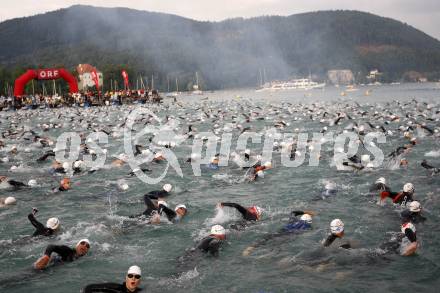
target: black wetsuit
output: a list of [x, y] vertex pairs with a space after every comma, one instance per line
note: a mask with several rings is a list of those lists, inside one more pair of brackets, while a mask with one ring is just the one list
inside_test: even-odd
[[130, 218], [135, 218], [139, 217], [144, 216], [148, 218], [152, 217], [154, 214], [158, 213], [158, 209], [152, 201], [152, 198], [148, 195], [150, 194], [145, 194], [144, 197], [144, 202], [147, 207], [143, 213], [135, 215], [130, 216]]
[[213, 256], [218, 256], [220, 247], [223, 242], [223, 241], [218, 239], [213, 236], [210, 235], [202, 239], [197, 246], [197, 249], [201, 250], [202, 252], [211, 254]]
[[433, 175], [439, 173], [440, 173], [440, 169], [438, 168], [436, 168], [428, 164], [426, 160], [423, 160], [421, 164], [421, 166], [425, 168], [426, 169], [431, 170]]
[[[324, 247], [328, 247], [339, 237], [334, 234], [330, 234], [326, 239], [323, 244]], [[346, 243], [339, 246], [339, 247], [347, 249], [351, 248], [351, 245], [348, 243]]]
[[167, 219], [171, 222], [178, 222], [181, 218], [175, 211], [161, 204], [160, 206], [159, 204], [159, 212], [161, 215], [163, 211], [167, 217]]
[[52, 192], [56, 193], [57, 192], [69, 191], [68, 190], [70, 189], [67, 189], [61, 186], [57, 187], [56, 187], [52, 189]]
[[8, 180], [7, 182], [14, 188], [16, 189], [27, 186], [27, 185], [21, 182], [13, 180]]
[[427, 220], [426, 219], [426, 218], [419, 213], [421, 212], [412, 212], [408, 209], [401, 212], [401, 217], [404, 223], [409, 221], [415, 224], [421, 223]]
[[147, 196], [152, 199], [164, 198], [169, 196], [170, 194], [170, 193], [164, 190], [159, 190], [155, 191], [152, 191], [143, 196]]
[[246, 208], [238, 204], [234, 203], [230, 203], [226, 202], [227, 203], [222, 203], [222, 206], [232, 207], [236, 209], [242, 216], [244, 220], [249, 221], [256, 221], [258, 220], [256, 215], [252, 213]]
[[41, 157], [37, 159], [37, 162], [41, 162], [46, 160], [47, 158], [51, 156], [55, 157], [55, 151], [54, 153], [51, 149], [50, 151], [48, 151]]
[[238, 204], [234, 203], [222, 203], [223, 206], [234, 207], [242, 215], [243, 219], [235, 222], [236, 223], [231, 224], [230, 227], [231, 229], [240, 230], [244, 230], [249, 224], [249, 222], [253, 222], [257, 221], [257, 216], [249, 211], [248, 209]]
[[76, 254], [76, 250], [65, 245], [48, 245], [46, 249], [44, 254], [50, 257], [52, 253], [57, 253], [63, 262], [70, 262], [78, 258]]
[[402, 241], [405, 237], [406, 236], [411, 243], [416, 242], [417, 240], [416, 233], [411, 229], [407, 228], [406, 230], [405, 228], [405, 233], [400, 233], [396, 236], [391, 239], [391, 240], [380, 245], [380, 249], [390, 252], [399, 254], [400, 252], [401, 245]]
[[34, 237], [42, 235], [43, 236], [50, 236], [54, 234], [54, 230], [50, 228], [46, 227], [41, 223], [37, 220], [36, 220], [35, 216], [32, 213], [28, 215], [28, 218], [31, 223], [36, 229], [32, 236]]
[[286, 235], [299, 234], [312, 228], [310, 224], [304, 221], [299, 219], [297, 216], [303, 215], [305, 213], [302, 211], [292, 211], [287, 224], [286, 224], [275, 233], [270, 234], [265, 236], [263, 239], [251, 246], [255, 248], [264, 245], [269, 241], [275, 238], [286, 236]]
[[83, 293], [127, 293], [140, 292], [143, 290], [140, 288], [138, 288], [134, 291], [128, 291], [127, 287], [125, 282], [121, 283], [123, 284], [113, 283], [112, 283], [90, 284], [83, 289]]
[[398, 193], [389, 191], [385, 191], [381, 193], [381, 198], [383, 199], [386, 197], [390, 197], [395, 204], [405, 205], [408, 203], [413, 201], [413, 194], [411, 193], [402, 192]]

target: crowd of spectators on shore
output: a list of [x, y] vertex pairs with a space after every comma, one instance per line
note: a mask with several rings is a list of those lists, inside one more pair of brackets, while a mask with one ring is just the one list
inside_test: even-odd
[[112, 105], [119, 105], [137, 103], [141, 103], [143, 104], [148, 102], [155, 103], [159, 103], [163, 100], [156, 90], [149, 91], [143, 90], [131, 90], [129, 91], [120, 91], [100, 93], [92, 92], [57, 95], [43, 95], [41, 94], [29, 95], [18, 97], [0, 95], [0, 111], [10, 110], [25, 109], [49, 108], [70, 107], [84, 107]]

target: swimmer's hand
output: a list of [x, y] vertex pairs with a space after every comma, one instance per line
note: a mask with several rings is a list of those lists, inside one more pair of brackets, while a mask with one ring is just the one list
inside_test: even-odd
[[44, 269], [48, 265], [50, 258], [48, 255], [44, 255], [38, 259], [34, 264], [34, 268], [38, 270], [40, 270]]
[[310, 216], [314, 216], [317, 214], [315, 212], [306, 210], [305, 209], [304, 214], [309, 214]]
[[221, 202], [217, 204], [216, 207], [219, 208], [223, 208], [223, 204]]
[[32, 208], [32, 213], [34, 216], [38, 213], [38, 209], [35, 207]]
[[249, 256], [255, 248], [256, 247], [251, 246], [247, 247], [242, 253], [242, 256]]
[[412, 255], [416, 252], [418, 244], [416, 243], [418, 242], [411, 242], [413, 243], [409, 244], [401, 254], [403, 256], [408, 256]]

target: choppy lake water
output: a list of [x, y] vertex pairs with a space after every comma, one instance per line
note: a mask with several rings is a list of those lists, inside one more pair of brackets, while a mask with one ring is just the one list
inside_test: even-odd
[[[440, 175], [433, 176], [419, 165], [424, 158], [436, 166], [440, 166], [440, 151], [439, 136], [416, 136], [419, 143], [405, 158], [410, 162], [408, 168], [390, 168], [386, 165], [367, 172], [339, 171], [330, 164], [331, 144], [323, 145], [323, 157], [318, 167], [311, 167], [306, 163], [296, 169], [281, 166], [279, 152], [273, 152], [274, 169], [266, 172], [265, 179], [247, 183], [243, 177], [245, 172], [233, 164], [215, 171], [202, 167], [202, 177], [193, 176], [191, 164], [184, 162], [191, 152], [192, 140], [188, 139], [173, 150], [179, 159], [183, 174], [183, 179], [171, 167], [163, 182], [151, 186], [126, 175], [131, 171], [128, 165], [118, 168], [106, 167], [93, 174], [81, 174], [72, 177], [72, 189], [67, 192], [52, 194], [49, 189], [56, 186], [61, 177], [49, 174], [50, 162], [38, 163], [34, 160], [47, 150], [21, 139], [6, 138], [1, 157], [9, 156], [9, 162], [0, 164], [0, 174], [24, 182], [35, 178], [41, 185], [13, 192], [2, 189], [0, 197], [15, 196], [19, 202], [14, 206], [0, 209], [0, 292], [79, 292], [86, 284], [104, 282], [122, 282], [128, 267], [137, 263], [143, 270], [142, 286], [146, 292], [327, 292], [437, 292], [440, 284], [440, 236], [439, 232], [440, 200]], [[192, 121], [181, 119], [178, 131], [185, 132], [190, 122], [199, 132], [212, 129], [215, 123], [222, 127], [234, 121], [259, 133], [281, 119], [289, 124], [279, 132], [319, 132], [324, 125], [308, 118], [311, 113], [289, 113], [288, 108], [319, 102], [330, 111], [352, 111], [350, 107], [371, 111], [390, 111], [402, 117], [401, 121], [384, 126], [394, 132], [381, 147], [386, 155], [406, 142], [397, 128], [406, 123], [405, 114], [392, 100], [398, 100], [403, 103], [416, 99], [423, 111], [430, 104], [430, 114], [440, 111], [440, 87], [436, 84], [407, 84], [391, 86], [359, 87], [358, 91], [341, 96], [341, 87], [310, 91], [258, 92], [251, 90], [234, 90], [210, 93], [199, 96], [178, 96], [179, 106], [167, 99], [162, 107], [150, 106], [154, 113], [163, 119], [167, 115], [189, 117]], [[390, 205], [378, 206], [367, 190], [378, 177], [386, 177], [393, 190], [401, 190], [403, 183], [413, 182], [417, 199], [422, 203], [427, 222], [416, 227], [421, 246], [416, 256], [406, 258], [393, 254], [383, 255], [376, 250], [380, 244], [388, 240], [391, 234], [400, 231], [399, 210]], [[265, 209], [264, 219], [243, 231], [228, 230], [227, 242], [218, 258], [203, 257], [184, 268], [177, 266], [176, 259], [208, 233], [212, 224], [219, 223], [226, 227], [240, 217], [234, 213], [219, 214], [215, 207], [219, 201], [229, 201], [247, 205], [257, 204]], [[184, 202], [189, 210], [188, 216], [179, 224], [150, 225], [130, 220], [126, 216], [144, 211], [142, 195], [148, 191], [160, 189], [164, 183], [173, 183], [174, 189], [168, 201], [172, 206]], [[90, 132], [85, 123], [65, 119], [77, 109], [37, 110], [17, 123], [55, 140], [64, 131]], [[290, 210], [314, 210], [313, 231], [271, 242], [246, 258], [241, 251], [268, 233], [275, 232], [287, 220]], [[74, 262], [49, 268], [42, 272], [34, 272], [31, 267], [49, 243], [74, 245], [82, 237], [92, 241], [90, 254]], [[107, 126], [121, 124], [129, 110], [141, 106], [117, 107], [94, 120], [96, 129], [102, 127], [113, 132], [108, 139], [107, 167], [111, 162], [111, 156], [124, 152], [122, 129]], [[57, 216], [62, 221], [62, 231], [57, 237], [10, 244], [34, 231], [26, 217], [33, 207], [39, 208], [38, 218], [44, 223], [48, 217]], [[358, 242], [358, 248], [349, 250], [321, 249], [320, 242], [329, 233], [329, 223], [334, 217], [345, 221], [345, 236]], [[327, 181], [336, 182], [338, 194], [329, 200], [316, 200]], [[1, 132], [9, 129], [15, 112], [0, 112]], [[52, 129], [43, 133], [37, 123], [63, 123], [63, 129]], [[252, 111], [260, 112], [265, 119], [246, 122], [240, 113], [250, 115]], [[164, 165], [151, 164], [152, 176], [161, 175]], [[425, 121], [425, 117], [417, 116], [433, 128], [440, 127], [438, 119]], [[6, 152], [12, 144], [18, 145], [19, 155], [13, 156]], [[223, 119], [202, 114], [208, 109], [209, 114], [225, 111]], [[339, 125], [328, 127], [335, 131], [342, 130], [350, 121], [344, 121]], [[80, 110], [86, 120], [96, 109]], [[122, 191], [117, 187], [122, 180], [129, 185], [128, 190]], [[251, 145], [252, 154], [258, 154], [259, 145]], [[11, 165], [21, 165], [18, 170], [10, 171]], [[408, 111], [417, 111], [412, 103], [410, 108], [402, 108]], [[233, 129], [234, 138], [241, 132]], [[369, 119], [372, 124], [384, 122]], [[369, 88], [370, 96], [364, 95]]]

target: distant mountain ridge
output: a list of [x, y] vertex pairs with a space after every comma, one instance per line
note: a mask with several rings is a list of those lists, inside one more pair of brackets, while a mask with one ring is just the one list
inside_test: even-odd
[[30, 17], [14, 19], [0, 23], [0, 75], [0, 79], [11, 79], [26, 67], [39, 67], [63, 66], [72, 70], [78, 63], [90, 63], [102, 70], [106, 79], [120, 79], [120, 68], [127, 69], [131, 78], [135, 79], [138, 74], [149, 78], [154, 74], [155, 82], [163, 88], [176, 78], [186, 87], [190, 87], [194, 81], [194, 73], [198, 70], [203, 88], [215, 89], [228, 87], [255, 86], [264, 72], [267, 79], [282, 79], [294, 76], [306, 76], [310, 73], [324, 80], [328, 69], [351, 69], [361, 81], [370, 70], [377, 69], [384, 73], [382, 78], [386, 81], [399, 80], [409, 71], [417, 71], [433, 79], [440, 79], [440, 41], [408, 25], [395, 20], [357, 11], [322, 11], [292, 15], [287, 17], [275, 16], [266, 16], [247, 19], [238, 18], [217, 22], [202, 22], [168, 14], [147, 12], [124, 8], [104, 8], [78, 5], [68, 8]]

